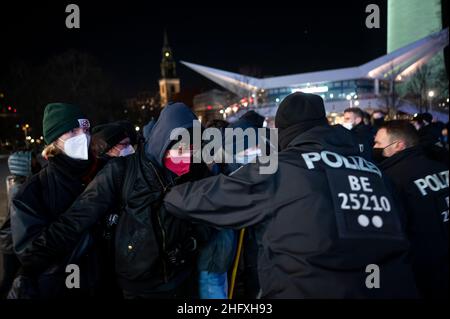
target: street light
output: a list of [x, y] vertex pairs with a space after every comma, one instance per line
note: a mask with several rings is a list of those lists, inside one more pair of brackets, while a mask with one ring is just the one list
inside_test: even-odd
[[350, 108], [354, 107], [353, 106], [352, 103], [352, 99], [351, 95], [347, 95], [346, 98], [350, 103]]
[[22, 129], [24, 132], [25, 138], [28, 139], [27, 137], [28, 135], [28, 130], [30, 126], [28, 125], [30, 124], [25, 124], [22, 128]]
[[355, 106], [358, 106], [359, 105], [359, 101], [357, 101], [358, 96], [355, 94], [353, 93], [348, 95], [347, 94], [346, 98], [350, 103], [350, 108], [353, 108], [353, 98], [355, 101]]
[[431, 90], [428, 92], [429, 102], [429, 108], [427, 109], [431, 110], [432, 104], [432, 100], [435, 95], [435, 92]]

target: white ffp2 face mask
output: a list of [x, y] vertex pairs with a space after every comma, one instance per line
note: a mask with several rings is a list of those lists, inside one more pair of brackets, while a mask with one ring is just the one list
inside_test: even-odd
[[135, 152], [134, 147], [133, 149], [132, 145], [128, 145], [128, 146], [121, 150], [120, 151], [119, 156], [122, 157], [123, 157], [134, 154]]
[[342, 123], [342, 126], [349, 130], [351, 130], [353, 127], [353, 123]]
[[66, 155], [74, 159], [87, 160], [88, 158], [88, 149], [90, 141], [90, 136], [88, 136], [88, 135], [84, 133], [70, 138], [64, 141], [64, 151]]

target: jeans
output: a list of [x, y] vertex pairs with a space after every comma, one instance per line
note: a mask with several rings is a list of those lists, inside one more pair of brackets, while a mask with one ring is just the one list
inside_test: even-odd
[[202, 299], [227, 299], [228, 294], [228, 290], [227, 273], [216, 273], [205, 271], [199, 271], [199, 297]]

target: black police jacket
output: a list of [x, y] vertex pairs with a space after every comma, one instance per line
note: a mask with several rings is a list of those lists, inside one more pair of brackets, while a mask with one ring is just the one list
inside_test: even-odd
[[239, 228], [255, 225], [259, 240], [258, 272], [262, 298], [405, 298], [417, 296], [411, 267], [405, 259], [410, 245], [403, 232], [399, 212], [378, 168], [372, 163], [358, 156], [360, 152], [349, 131], [341, 127], [317, 127], [297, 136], [286, 149], [278, 154], [278, 170], [273, 174], [261, 174], [260, 167], [264, 164], [258, 163], [245, 165], [231, 176], [219, 175], [174, 187], [166, 196], [164, 202], [167, 209], [178, 217], [222, 227]]
[[449, 255], [448, 234], [449, 172], [448, 167], [427, 157], [420, 147], [411, 147], [383, 161], [380, 166], [383, 171], [392, 181], [405, 208], [407, 222], [406, 231], [411, 243], [411, 254], [413, 262], [413, 268], [419, 290], [424, 297], [443, 298], [448, 297], [449, 289]]

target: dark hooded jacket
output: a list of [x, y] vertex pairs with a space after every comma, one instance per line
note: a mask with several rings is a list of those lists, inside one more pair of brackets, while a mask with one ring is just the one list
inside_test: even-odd
[[[350, 132], [340, 127], [318, 126], [295, 137], [279, 155], [277, 173], [264, 175], [259, 172], [261, 163], [245, 165], [231, 176], [219, 175], [173, 187], [164, 200], [166, 208], [178, 217], [222, 227], [239, 228], [255, 225], [259, 244], [258, 271], [262, 298], [405, 298], [417, 296], [411, 269], [406, 260], [409, 244], [402, 231], [400, 214], [378, 169], [371, 163], [358, 156], [359, 150], [354, 143]], [[381, 280], [380, 288], [373, 288], [370, 275], [372, 267], [379, 268]], [[369, 182], [365, 188], [355, 186], [348, 182], [356, 179]]]
[[[79, 240], [82, 234], [92, 227], [102, 218], [119, 207], [121, 212], [116, 231], [116, 271], [120, 285], [129, 297], [138, 297], [155, 296], [159, 293], [173, 290], [188, 278], [192, 269], [192, 258], [186, 258], [186, 264], [172, 267], [169, 263], [174, 251], [184, 252], [184, 244], [189, 244], [192, 237], [199, 242], [205, 241], [209, 234], [206, 228], [200, 226], [193, 230], [190, 223], [178, 219], [167, 213], [159, 204], [166, 190], [179, 181], [163, 167], [164, 153], [170, 145], [169, 135], [174, 128], [190, 128], [196, 117], [188, 107], [180, 103], [165, 106], [144, 148], [145, 152], [139, 151], [130, 156], [111, 159], [73, 204], [34, 241], [34, 245], [40, 247], [40, 254], [33, 257], [35, 264], [45, 265], [59, 256], [66, 254]], [[200, 171], [193, 170], [193, 172], [182, 176], [182, 178], [200, 178]]]

